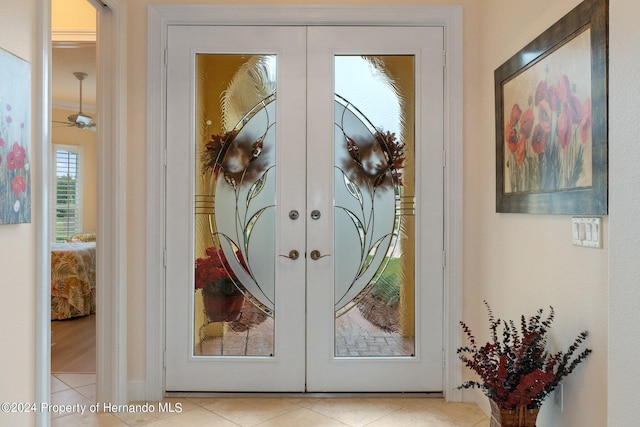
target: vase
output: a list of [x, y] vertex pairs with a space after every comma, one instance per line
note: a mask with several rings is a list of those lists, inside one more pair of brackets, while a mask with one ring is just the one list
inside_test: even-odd
[[214, 295], [214, 296], [203, 293], [203, 298], [204, 310], [208, 320], [211, 322], [232, 322], [238, 320], [241, 316], [245, 298], [243, 294], [225, 295], [224, 296]]
[[490, 400], [491, 408], [491, 418], [490, 427], [536, 427], [536, 421], [539, 410], [538, 408], [534, 409], [527, 409], [525, 406], [510, 410], [500, 409], [496, 403], [492, 400]]

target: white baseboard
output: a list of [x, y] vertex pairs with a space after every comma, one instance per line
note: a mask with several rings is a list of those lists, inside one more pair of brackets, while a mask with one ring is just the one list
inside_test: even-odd
[[146, 401], [146, 381], [128, 381], [127, 385], [128, 391], [128, 401], [131, 402], [142, 401]]

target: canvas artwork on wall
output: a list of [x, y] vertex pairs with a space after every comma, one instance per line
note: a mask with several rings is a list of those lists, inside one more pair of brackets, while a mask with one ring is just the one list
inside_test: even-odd
[[30, 149], [31, 127], [30, 123], [31, 85], [30, 64], [24, 60], [0, 48], [0, 224], [31, 223], [31, 186], [30, 163]]
[[608, 64], [607, 60], [608, 0], [585, 0], [506, 62], [495, 71], [496, 125], [496, 211], [506, 213], [584, 214], [607, 214], [607, 147], [608, 143], [607, 94]]

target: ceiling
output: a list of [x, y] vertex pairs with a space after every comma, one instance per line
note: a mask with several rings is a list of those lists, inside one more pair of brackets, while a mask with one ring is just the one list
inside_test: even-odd
[[75, 72], [83, 72], [89, 75], [82, 83], [82, 111], [88, 113], [95, 113], [96, 97], [96, 50], [95, 43], [88, 42], [71, 44], [55, 45], [52, 50], [52, 100], [53, 108], [59, 108], [79, 112], [79, 91], [80, 87], [78, 79], [72, 74]]

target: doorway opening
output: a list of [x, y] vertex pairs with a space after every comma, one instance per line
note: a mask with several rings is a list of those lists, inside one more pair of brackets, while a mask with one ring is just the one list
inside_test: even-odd
[[[443, 309], [443, 171], [442, 162], [444, 102], [442, 53], [443, 27], [374, 27], [370, 26], [264, 27], [177, 26], [169, 28], [167, 56], [167, 104], [166, 247], [166, 384], [169, 391], [350, 391], [355, 392], [442, 391]], [[378, 325], [372, 311], [394, 307], [398, 320]], [[210, 40], [206, 45], [192, 46], [193, 40]]]
[[[97, 236], [104, 236], [97, 242], [96, 259], [96, 282], [110, 284], [96, 290], [96, 401], [127, 403], [126, 335], [125, 331], [126, 317], [126, 202], [127, 197], [126, 174], [126, 33], [126, 5], [123, 0], [87, 0], [96, 8], [100, 42], [97, 46], [96, 92], [97, 96], [96, 121], [102, 125], [96, 128], [96, 176], [98, 217], [95, 230]], [[40, 402], [49, 402], [51, 386], [51, 272], [50, 268], [51, 252], [50, 216], [45, 214], [39, 221], [37, 261], [38, 304], [36, 338], [36, 399]], [[51, 0], [38, 0], [38, 32], [37, 44], [40, 51], [38, 93], [42, 100], [38, 124], [39, 150], [42, 154], [38, 170], [49, 171], [52, 161], [50, 134], [52, 116], [50, 76], [51, 54]], [[50, 198], [51, 178], [43, 172], [38, 181], [38, 203], [46, 213], [51, 205]], [[37, 425], [49, 425], [49, 413], [37, 413]]]
[[85, 0], [62, 4], [57, 0], [52, 0], [52, 48], [51, 55], [52, 85], [51, 164], [50, 242], [51, 246], [51, 381], [52, 401], [57, 393], [75, 394], [78, 401], [96, 395], [96, 290], [101, 284], [96, 281], [97, 179], [96, 89], [97, 85], [96, 34], [97, 12], [94, 5]]
[[[241, 25], [328, 25], [374, 25], [443, 26], [445, 34], [441, 59], [445, 68], [445, 142], [441, 156], [445, 169], [445, 224], [444, 235], [446, 258], [444, 277], [444, 293], [445, 325], [443, 331], [445, 350], [439, 359], [445, 363], [444, 393], [448, 400], [458, 400], [462, 397], [455, 389], [460, 373], [455, 351], [459, 344], [457, 325], [461, 310], [461, 237], [459, 227], [462, 215], [462, 182], [461, 105], [462, 11], [460, 7], [397, 7], [390, 16], [388, 8], [330, 7], [313, 7], [269, 6], [248, 8], [228, 6], [188, 6], [156, 5], [149, 8], [149, 27], [148, 96], [149, 113], [148, 120], [152, 123], [165, 123], [167, 69], [165, 59], [168, 28], [174, 24], [215, 25], [227, 25], [231, 28]], [[166, 146], [167, 137], [164, 126], [155, 126], [148, 129], [149, 145], [147, 175], [148, 200], [147, 259], [147, 398], [161, 399], [165, 394], [163, 349], [165, 336], [163, 307], [165, 302], [165, 277], [163, 261], [167, 259], [165, 251], [164, 230], [167, 219], [163, 213], [165, 191], [163, 173], [167, 157]], [[277, 252], [287, 254], [290, 249], [286, 244], [287, 252]]]

